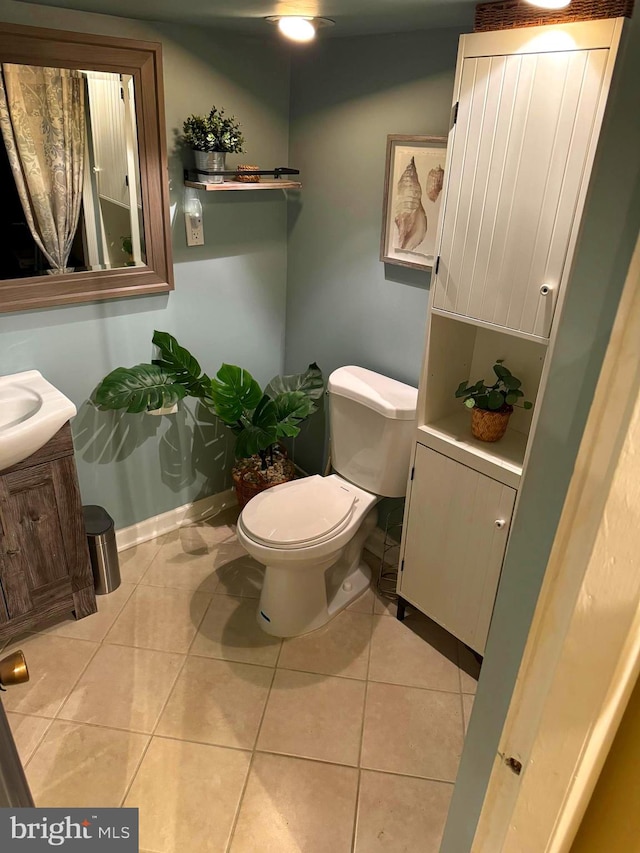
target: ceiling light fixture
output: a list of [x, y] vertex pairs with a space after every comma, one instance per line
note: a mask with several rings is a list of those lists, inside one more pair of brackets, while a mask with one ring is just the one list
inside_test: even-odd
[[277, 25], [280, 32], [288, 39], [299, 42], [308, 42], [314, 39], [317, 30], [321, 27], [332, 26], [335, 22], [331, 19], [319, 17], [291, 16], [270, 16], [265, 19], [269, 23]]
[[565, 8], [570, 5], [571, 0], [526, 0], [528, 4], [541, 8], [551, 10]]

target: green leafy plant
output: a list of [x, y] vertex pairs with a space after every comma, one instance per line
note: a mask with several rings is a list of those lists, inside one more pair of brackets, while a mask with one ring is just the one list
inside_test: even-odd
[[139, 413], [172, 406], [187, 396], [196, 398], [213, 411], [237, 436], [235, 452], [237, 459], [259, 454], [265, 468], [269, 459], [273, 459], [274, 447], [281, 438], [298, 436], [300, 424], [317, 409], [314, 401], [320, 398], [324, 389], [323, 375], [314, 362], [303, 373], [274, 377], [264, 390], [247, 370], [235, 365], [223, 364], [213, 379], [203, 372], [197, 359], [168, 332], [155, 331], [152, 339], [161, 355], [150, 364], [140, 364], [130, 368], [118, 367], [104, 378], [92, 395], [93, 403], [102, 409]]
[[[486, 385], [484, 378], [471, 385], [467, 381], [461, 382], [455, 393], [455, 397], [464, 401], [465, 406], [471, 409], [476, 408], [488, 411], [496, 411], [510, 412], [513, 406], [520, 405], [519, 401], [524, 397], [524, 393], [521, 389], [522, 382], [511, 373], [509, 369], [504, 366], [502, 358], [494, 364], [493, 369], [497, 379], [493, 385]], [[523, 400], [521, 406], [525, 409], [531, 409], [533, 404]]]
[[244, 139], [238, 121], [232, 116], [227, 118], [223, 109], [218, 109], [214, 106], [206, 116], [193, 114], [186, 119], [183, 124], [183, 140], [185, 145], [197, 151], [212, 152], [239, 153], [243, 151]]
[[127, 261], [125, 262], [125, 266], [131, 266], [135, 265], [135, 261], [133, 259], [133, 249], [132, 238], [129, 236], [121, 236], [121, 247], [122, 251], [127, 257]]

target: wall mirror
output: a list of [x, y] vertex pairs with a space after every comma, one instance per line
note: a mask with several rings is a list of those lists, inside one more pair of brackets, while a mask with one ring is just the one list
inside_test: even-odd
[[166, 291], [173, 288], [161, 57], [160, 44], [0, 23], [0, 190], [3, 203], [0, 209], [0, 308], [2, 312]]

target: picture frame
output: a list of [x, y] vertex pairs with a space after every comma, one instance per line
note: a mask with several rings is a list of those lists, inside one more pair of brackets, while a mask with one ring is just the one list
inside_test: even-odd
[[432, 269], [435, 260], [436, 240], [440, 205], [443, 193], [447, 138], [434, 136], [395, 135], [387, 135], [387, 140], [380, 254], [380, 261], [405, 267], [426, 270]]

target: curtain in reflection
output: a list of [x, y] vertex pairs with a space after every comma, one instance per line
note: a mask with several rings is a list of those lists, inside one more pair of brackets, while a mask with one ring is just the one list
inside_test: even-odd
[[85, 82], [82, 73], [74, 70], [3, 63], [0, 78], [0, 127], [27, 222], [36, 243], [50, 264], [52, 273], [64, 273], [77, 227], [81, 205], [85, 151]]

